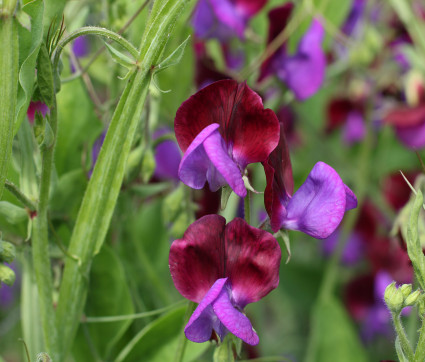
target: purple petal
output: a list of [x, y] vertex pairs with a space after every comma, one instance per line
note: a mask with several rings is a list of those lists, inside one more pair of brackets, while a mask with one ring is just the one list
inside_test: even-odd
[[356, 208], [358, 204], [357, 198], [354, 193], [349, 187], [344, 184], [344, 186], [346, 194], [346, 204], [345, 211], [347, 211]]
[[218, 130], [219, 124], [212, 124], [204, 129], [193, 141], [187, 150], [180, 164], [179, 171], [179, 177], [185, 184], [193, 188], [198, 189], [202, 188], [208, 179], [211, 191], [216, 191], [227, 183], [231, 186], [235, 193], [242, 197], [246, 197], [246, 191], [240, 170], [234, 161], [228, 155], [225, 143]]
[[218, 177], [212, 173], [215, 172], [215, 168], [210, 168], [207, 175], [211, 190], [214, 191], [224, 185], [218, 183], [223, 177], [237, 195], [241, 197], [245, 197], [247, 192], [241, 175], [241, 171], [236, 164], [227, 153], [226, 145], [218, 130], [217, 130], [204, 140], [204, 148], [209, 158], [219, 173], [219, 177]]
[[222, 340], [227, 332], [227, 331], [216, 318], [211, 304], [215, 301], [225, 287], [227, 278], [221, 278], [216, 281], [207, 293], [193, 313], [186, 326], [184, 331], [187, 338], [194, 342], [201, 343], [209, 340], [214, 329]]
[[321, 44], [324, 34], [324, 30], [319, 21], [314, 20], [312, 24], [300, 42], [296, 53], [293, 57], [288, 57], [281, 72], [278, 73], [279, 78], [286, 82], [289, 88], [294, 92], [296, 97], [300, 100], [304, 100], [316, 93], [322, 84], [324, 79], [326, 64], [326, 57], [321, 48]]
[[352, 7], [348, 16], [343, 26], [342, 25], [342, 30], [345, 34], [349, 35], [353, 35], [354, 34], [361, 23], [361, 21], [364, 11], [366, 3], [366, 1], [364, 0], [354, 0], [352, 4]]
[[323, 162], [318, 162], [311, 171], [304, 183], [288, 202], [286, 219], [282, 220], [282, 226], [288, 229], [298, 230], [319, 239], [325, 238], [332, 234], [342, 220], [346, 207], [346, 187], [335, 170]]
[[348, 115], [346, 121], [343, 138], [346, 143], [350, 145], [357, 142], [362, 141], [366, 133], [366, 129], [363, 117], [361, 113], [357, 111], [351, 111]]
[[393, 281], [393, 279], [389, 273], [381, 270], [377, 273], [375, 277], [374, 290], [375, 299], [379, 301], [385, 300], [384, 299], [385, 290]]
[[28, 121], [32, 124], [34, 121], [36, 111], [41, 113], [44, 118], [49, 111], [49, 109], [47, 105], [40, 101], [34, 101], [36, 102], [31, 101], [28, 108], [27, 113]]
[[230, 299], [229, 293], [230, 291], [226, 288], [222, 288], [218, 297], [212, 304], [214, 312], [223, 325], [238, 338], [251, 345], [257, 345], [259, 342], [259, 337], [253, 329], [252, 325], [248, 318], [241, 312], [235, 308]]
[[424, 122], [418, 125], [407, 127], [395, 127], [395, 129], [397, 136], [404, 145], [410, 148], [415, 149], [422, 149], [425, 145], [425, 119]]

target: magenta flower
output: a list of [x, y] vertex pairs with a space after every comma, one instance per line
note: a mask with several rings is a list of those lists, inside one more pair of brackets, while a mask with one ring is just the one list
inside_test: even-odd
[[242, 311], [247, 304], [258, 301], [279, 285], [279, 268], [281, 256], [280, 248], [276, 240], [271, 234], [248, 225], [243, 219], [237, 218], [226, 225], [224, 218], [218, 215], [207, 215], [193, 223], [186, 231], [182, 239], [174, 241], [171, 247], [169, 258], [169, 265], [172, 278], [177, 290], [186, 298], [199, 304], [185, 328], [186, 337], [192, 341], [201, 343], [210, 340], [213, 330], [222, 340], [229, 331], [247, 343], [253, 345], [258, 344], [259, 339], [249, 320]]
[[403, 106], [391, 110], [384, 118], [385, 122], [394, 126], [396, 134], [400, 141], [407, 147], [414, 149], [419, 149], [425, 147], [425, 101], [422, 101], [420, 104], [414, 107]]
[[47, 105], [40, 101], [31, 101], [28, 108], [27, 112], [27, 116], [30, 123], [32, 124], [34, 121], [35, 116], [36, 112], [37, 112], [41, 113], [44, 118], [48, 112], [49, 114], [49, 109]]
[[264, 109], [261, 98], [244, 83], [240, 84], [232, 80], [223, 80], [214, 83], [204, 88], [184, 102], [177, 111], [175, 121], [175, 130], [177, 141], [184, 154], [179, 167], [179, 176], [182, 182], [195, 189], [201, 189], [207, 180], [211, 191], [216, 191], [224, 185], [229, 184], [236, 194], [242, 197], [246, 197], [246, 190], [242, 176], [248, 164], [265, 161], [279, 141], [279, 122], [274, 112], [269, 109]]
[[205, 39], [215, 38], [223, 42], [227, 42], [232, 38], [237, 37], [243, 40], [246, 27], [251, 17], [258, 13], [268, 0], [199, 0], [194, 12], [193, 19], [194, 32], [197, 37]]
[[[324, 35], [324, 29], [318, 20], [314, 19], [309, 28], [300, 41], [294, 55], [288, 55], [286, 51], [286, 43], [280, 49], [262, 65], [259, 79], [260, 81], [270, 75], [274, 74], [292, 90], [298, 100], [304, 100], [315, 94], [321, 86], [324, 80], [326, 64], [326, 58], [321, 46]], [[270, 11], [269, 16], [270, 24], [268, 42], [269, 44], [285, 27], [292, 11], [293, 5], [289, 3]]]
[[316, 163], [303, 185], [292, 195], [293, 188], [292, 171], [288, 150], [284, 134], [281, 129], [281, 137], [279, 145], [271, 154], [267, 162], [263, 162], [267, 180], [264, 198], [265, 206], [270, 218], [271, 228], [275, 232], [282, 228], [301, 231], [316, 238], [323, 239], [331, 235], [340, 223], [346, 210], [357, 207], [357, 200], [354, 194], [343, 182], [335, 170], [323, 162]]

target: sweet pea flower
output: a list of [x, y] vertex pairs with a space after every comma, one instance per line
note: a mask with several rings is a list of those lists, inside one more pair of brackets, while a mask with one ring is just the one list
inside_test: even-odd
[[44, 103], [40, 101], [31, 101], [27, 110], [27, 116], [30, 123], [31, 124], [33, 124], [36, 112], [37, 112], [41, 113], [44, 118], [48, 112], [49, 114], [49, 110], [48, 106]]
[[240, 84], [233, 80], [223, 80], [214, 83], [202, 89], [183, 103], [177, 111], [175, 121], [175, 132], [178, 143], [184, 155], [180, 164], [178, 173], [181, 181], [194, 189], [201, 189], [207, 180], [211, 191], [216, 191], [227, 183], [239, 197], [245, 197], [247, 193], [242, 176], [248, 164], [265, 161], [279, 141], [279, 122], [273, 111], [269, 109], [264, 109], [261, 98], [244, 83]]
[[328, 105], [327, 111], [328, 115], [328, 119], [327, 132], [331, 131], [342, 124], [343, 126], [343, 139], [345, 144], [351, 145], [364, 139], [366, 132], [366, 127], [363, 114], [364, 110], [363, 103], [361, 102], [352, 101], [347, 98], [334, 98]]
[[[156, 146], [154, 155], [155, 159], [155, 163], [154, 178], [161, 180], [169, 180], [178, 181], [178, 167], [181, 160], [181, 155], [178, 147], [175, 141], [171, 140], [164, 140]], [[170, 133], [169, 127], [162, 127], [155, 131], [153, 135], [153, 139], [155, 140], [164, 135]]]
[[255, 345], [259, 343], [259, 339], [248, 318], [242, 311], [247, 304], [258, 301], [279, 285], [279, 268], [281, 256], [280, 248], [275, 238], [267, 232], [250, 226], [242, 219], [236, 218], [228, 224], [222, 216], [216, 215], [207, 215], [193, 223], [186, 231], [182, 239], [175, 240], [171, 246], [169, 258], [169, 267], [174, 284], [181, 295], [190, 300], [199, 304], [189, 320], [185, 328], [185, 336], [192, 341], [200, 343], [210, 340], [213, 330], [222, 340], [229, 331], [248, 344]]
[[345, 212], [357, 206], [357, 200], [355, 195], [343, 182], [335, 170], [323, 162], [317, 162], [303, 184], [292, 196], [293, 188], [292, 169], [284, 133], [282, 125], [279, 146], [271, 153], [267, 161], [263, 163], [267, 181], [264, 197], [265, 207], [270, 219], [271, 228], [275, 232], [282, 228], [301, 231], [318, 239], [326, 238], [332, 234], [341, 222]]
[[[321, 46], [324, 35], [324, 31], [323, 27], [317, 19], [313, 19], [312, 23], [300, 41], [294, 55], [288, 55], [286, 49], [286, 44], [284, 44], [262, 65], [260, 73], [259, 82], [270, 75], [274, 74], [292, 90], [298, 100], [304, 100], [315, 94], [321, 86], [324, 80], [326, 64], [326, 58]], [[270, 23], [269, 30], [268, 43], [274, 40], [279, 33], [284, 29], [291, 14], [293, 6], [290, 2], [280, 7], [274, 9], [269, 12], [269, 17]]]
[[222, 42], [227, 42], [232, 38], [237, 37], [242, 40], [246, 37], [244, 34], [248, 23], [251, 18], [263, 8], [268, 0], [199, 0], [194, 12], [193, 19], [193, 25], [196, 36], [203, 39], [208, 39], [215, 38]]

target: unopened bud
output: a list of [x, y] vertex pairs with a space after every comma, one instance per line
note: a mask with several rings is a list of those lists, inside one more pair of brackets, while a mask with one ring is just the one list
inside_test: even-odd
[[4, 264], [0, 264], [0, 283], [4, 283], [7, 285], [12, 286], [15, 280], [15, 275], [14, 271], [5, 265]]
[[396, 283], [394, 282], [387, 286], [387, 287], [385, 291], [384, 298], [388, 308], [389, 308], [391, 312], [398, 313], [400, 312], [403, 306], [404, 298], [402, 291], [396, 287]]
[[16, 253], [15, 246], [12, 244], [8, 242], [0, 240], [0, 261], [7, 262], [5, 263], [10, 263], [15, 259]]
[[400, 289], [402, 293], [404, 298], [407, 298], [410, 294], [412, 291], [412, 285], [410, 284], [404, 284], [398, 289]]
[[419, 290], [417, 290], [411, 294], [405, 299], [404, 304], [406, 306], [411, 306], [415, 305], [421, 295], [421, 294]]

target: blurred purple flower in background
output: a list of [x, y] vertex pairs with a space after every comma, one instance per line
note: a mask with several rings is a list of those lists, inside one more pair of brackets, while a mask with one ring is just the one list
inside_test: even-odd
[[[342, 263], [346, 265], [351, 265], [355, 264], [361, 260], [364, 256], [365, 252], [365, 241], [359, 233], [354, 232], [350, 236], [343, 251], [341, 259]], [[336, 248], [338, 241], [341, 235], [339, 227], [330, 236], [323, 240], [322, 248], [325, 255], [330, 256]]]
[[235, 37], [237, 37], [242, 40], [245, 38], [245, 31], [250, 18], [260, 11], [268, 0], [199, 0], [195, 9], [192, 22], [196, 36], [203, 39], [208, 39], [215, 38], [224, 43]]
[[228, 224], [222, 216], [216, 215], [206, 215], [189, 226], [182, 239], [175, 240], [171, 246], [169, 257], [169, 267], [173, 281], [178, 291], [186, 298], [199, 304], [190, 319], [185, 328], [186, 337], [195, 342], [201, 343], [211, 339], [214, 331], [222, 340], [229, 331], [250, 345], [258, 344], [259, 338], [247, 316], [242, 312], [246, 305], [260, 300], [279, 285], [279, 269], [281, 254], [279, 245], [275, 238], [267, 232], [250, 226], [242, 219], [236, 218]]
[[[154, 177], [160, 180], [168, 180], [179, 181], [178, 172], [179, 165], [181, 160], [181, 156], [180, 151], [178, 146], [175, 141], [169, 140], [164, 140], [156, 146], [154, 155], [155, 159], [156, 165], [154, 173]], [[153, 135], [153, 139], [155, 140], [162, 136], [172, 133], [166, 126], [155, 131]]]
[[342, 31], [347, 35], [353, 36], [355, 38], [359, 31], [359, 29], [362, 25], [362, 20], [364, 12], [366, 5], [366, 0], [354, 0], [352, 3], [352, 7], [348, 16], [342, 27]]
[[[317, 19], [313, 19], [313, 21], [299, 43], [295, 54], [291, 55], [287, 54], [286, 44], [284, 44], [268, 59], [262, 65], [259, 80], [259, 82], [271, 75], [275, 75], [291, 89], [298, 100], [304, 100], [315, 94], [323, 84], [326, 66], [326, 58], [321, 46], [324, 35], [324, 31], [323, 27]], [[269, 12], [269, 29], [268, 44], [274, 40], [281, 31], [285, 28], [293, 8], [293, 3], [288, 3], [280, 7], [274, 9]]]
[[86, 36], [80, 36], [74, 40], [72, 46], [72, 50], [75, 56], [79, 58], [81, 58], [87, 56], [89, 52], [90, 46], [89, 47], [89, 42]]
[[5, 265], [9, 267], [15, 272], [16, 278], [14, 283], [11, 287], [5, 284], [0, 283], [1, 284], [0, 289], [0, 308], [6, 308], [11, 305], [15, 298], [20, 288], [20, 274], [15, 262], [10, 263], [12, 264], [7, 264]]

